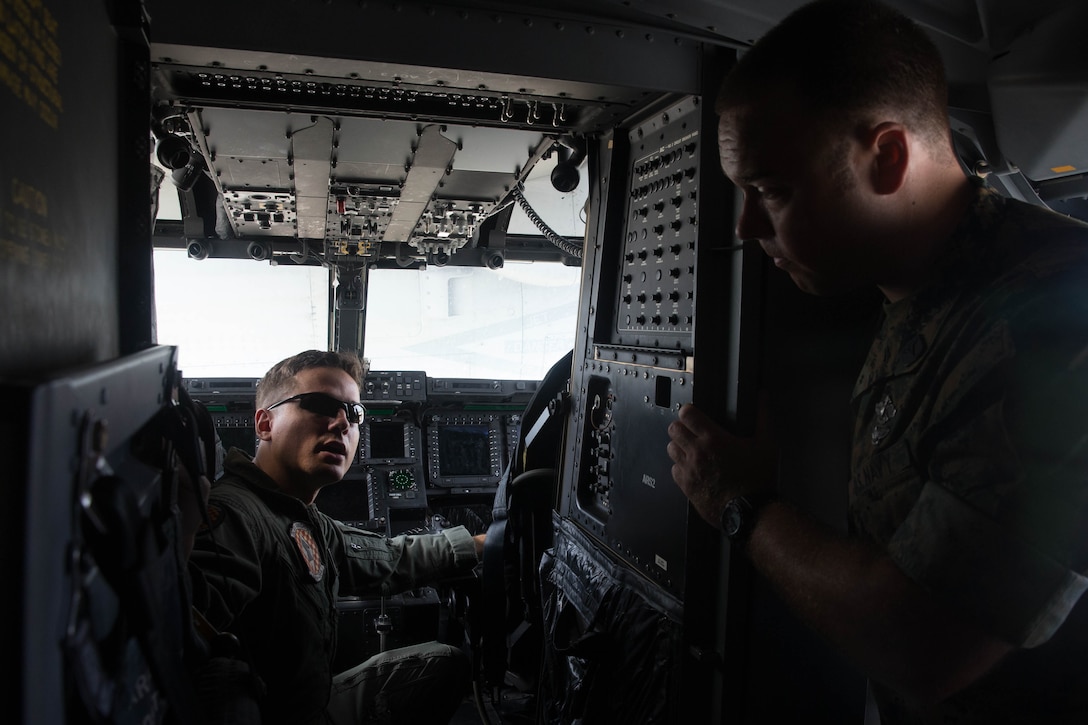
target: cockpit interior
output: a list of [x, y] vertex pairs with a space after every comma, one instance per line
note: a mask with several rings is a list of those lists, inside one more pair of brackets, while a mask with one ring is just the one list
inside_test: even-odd
[[[138, 482], [111, 513], [150, 522], [170, 489], [134, 457], [128, 443], [178, 387], [210, 413], [220, 445], [252, 451], [255, 386], [268, 365], [307, 346], [354, 352], [372, 361], [360, 396], [367, 413], [355, 462], [345, 479], [324, 489], [316, 505], [337, 519], [394, 537], [465, 524], [475, 535], [505, 523], [499, 561], [474, 580], [379, 601], [342, 602], [343, 663], [389, 646], [442, 636], [473, 650], [475, 688], [457, 722], [796, 722], [817, 711], [844, 723], [867, 723], [865, 680], [793, 617], [695, 515], [671, 479], [665, 429], [683, 403], [705, 404], [736, 433], [752, 429], [757, 389], [776, 381], [773, 404], [791, 445], [781, 465], [842, 481], [850, 423], [843, 409], [881, 302], [872, 295], [812, 302], [769, 272], [763, 253], [735, 237], [737, 192], [720, 171], [713, 100], [720, 79], [736, 58], [801, 0], [539, 0], [514, 4], [481, 0], [267, 0], [261, 4], [199, 0], [0, 0], [0, 94], [4, 94], [3, 238], [0, 242], [0, 381], [18, 405], [0, 432], [24, 452], [15, 473], [26, 482], [5, 527], [24, 626], [6, 640], [19, 723], [76, 722], [68, 662], [106, 652], [89, 621], [116, 618], [122, 597], [79, 557], [95, 480]], [[1005, 194], [1088, 220], [1088, 57], [1082, 39], [1088, 5], [1064, 0], [889, 0], [929, 31], [946, 61], [953, 141], [964, 168]], [[830, 527], [845, 528], [846, 492], [836, 489], [785, 492]], [[257, 351], [246, 332], [273, 344], [304, 326], [310, 336]], [[300, 272], [305, 296], [274, 307]], [[394, 629], [377, 634], [375, 621], [391, 612]], [[254, 282], [233, 269], [260, 270]]]

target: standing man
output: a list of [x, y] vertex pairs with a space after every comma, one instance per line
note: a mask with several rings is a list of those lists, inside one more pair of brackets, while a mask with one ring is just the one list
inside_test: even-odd
[[342, 480], [354, 459], [364, 410], [358, 399], [366, 365], [354, 355], [309, 350], [277, 363], [258, 384], [254, 422], [259, 444], [253, 460], [235, 448], [226, 455], [224, 476], [212, 488], [207, 508], [209, 524], [198, 531], [189, 561], [194, 607], [213, 629], [234, 635], [265, 692], [258, 702], [262, 722], [298, 725], [305, 723], [446, 723], [465, 695], [469, 679], [468, 659], [456, 648], [436, 642], [385, 652], [344, 673], [332, 672], [337, 626], [337, 594], [393, 594], [475, 567], [484, 537], [473, 537], [461, 526], [430, 536], [401, 536], [393, 539], [344, 526], [318, 511], [313, 502], [322, 486]]
[[850, 536], [840, 536], [774, 496], [773, 443], [763, 434], [747, 440], [731, 436], [696, 407], [684, 406], [669, 430], [674, 479], [704, 519], [722, 528], [798, 614], [868, 675], [884, 725], [900, 723], [1088, 723], [1088, 553], [1088, 227], [1040, 208], [1001, 197], [964, 174], [951, 145], [945, 76], [939, 54], [924, 32], [896, 11], [870, 0], [818, 0], [794, 12], [743, 56], [725, 80], [718, 100], [720, 156], [724, 172], [744, 194], [736, 235], [753, 240], [806, 292], [826, 295], [874, 284], [886, 296], [885, 317], [852, 394], [855, 423], [850, 481]]

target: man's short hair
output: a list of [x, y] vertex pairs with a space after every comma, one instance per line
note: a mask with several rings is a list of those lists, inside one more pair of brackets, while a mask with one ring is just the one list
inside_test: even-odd
[[816, 122], [829, 122], [849, 128], [862, 121], [875, 109], [896, 108], [901, 121], [932, 144], [950, 140], [947, 107], [948, 90], [942, 56], [930, 38], [916, 23], [898, 11], [875, 0], [817, 0], [799, 8], [759, 39], [740, 59], [723, 81], [717, 103], [717, 112], [758, 98], [762, 90], [786, 86], [795, 89], [806, 106], [813, 110]]
[[291, 395], [293, 389], [295, 376], [306, 369], [325, 367], [340, 369], [348, 373], [361, 388], [370, 362], [350, 352], [343, 352], [308, 350], [289, 357], [277, 363], [266, 373], [258, 384], [256, 394], [256, 407], [260, 409]]

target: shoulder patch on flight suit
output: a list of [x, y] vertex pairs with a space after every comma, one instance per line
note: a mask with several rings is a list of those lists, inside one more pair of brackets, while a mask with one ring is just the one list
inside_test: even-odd
[[318, 583], [322, 580], [325, 570], [325, 566], [321, 556], [320, 550], [314, 537], [308, 526], [300, 522], [296, 522], [291, 525], [290, 536], [295, 542], [306, 564], [312, 578]]
[[206, 509], [207, 519], [200, 524], [199, 531], [204, 532], [215, 529], [223, 520], [223, 512], [221, 508], [214, 504], [209, 504]]

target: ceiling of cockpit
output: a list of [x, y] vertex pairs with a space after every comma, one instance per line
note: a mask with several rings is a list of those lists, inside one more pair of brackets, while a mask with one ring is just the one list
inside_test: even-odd
[[[260, 240], [317, 240], [326, 256], [404, 255], [406, 241], [416, 255], [449, 254], [479, 235], [481, 219], [512, 204], [511, 192], [554, 145], [564, 154], [577, 146], [577, 136], [607, 131], [658, 96], [702, 92], [701, 63], [705, 47], [745, 47], [804, 0], [564, 0], [427, 2], [380, 0], [265, 0], [258, 5], [208, 0], [145, 0], [150, 19], [153, 94], [167, 132], [185, 134], [204, 157], [226, 217], [204, 210], [204, 232]], [[1083, 50], [1070, 66], [1080, 80], [1040, 97], [1067, 69], [1036, 62], [1041, 50], [1076, 46], [1058, 9], [1083, 5], [1075, 0], [887, 0], [929, 28], [945, 58], [950, 78], [950, 103], [966, 134], [998, 168], [1021, 168], [1036, 182], [1062, 181], [1054, 196], [1068, 195], [1068, 170], [1088, 168], [1088, 141], [1082, 100], [1088, 96]], [[1049, 114], [1033, 116], [1031, 99], [1041, 99]]]
[[[790, 12], [804, 4], [806, 0], [528, 0], [517, 5], [526, 12], [535, 10], [574, 15], [584, 14], [621, 23], [635, 23], [666, 28], [700, 37], [750, 43]], [[921, 23], [962, 43], [983, 46], [993, 50], [1001, 50], [1029, 24], [1050, 13], [1071, 0], [883, 0]], [[468, 0], [454, 4], [463, 7], [494, 9], [508, 7], [509, 3]]]
[[[432, 1], [266, 0], [258, 5], [187, 0], [144, 0], [152, 19], [152, 42], [162, 54], [179, 64], [206, 59], [223, 67], [254, 71], [265, 65], [253, 52], [282, 53], [317, 62], [321, 67], [307, 67], [312, 76], [353, 76], [342, 61], [384, 61], [374, 65], [374, 80], [400, 80], [401, 84], [466, 88], [482, 84], [486, 90], [564, 95], [581, 101], [603, 97], [604, 103], [632, 101], [631, 91], [677, 83], [664, 80], [675, 69], [634, 62], [622, 46], [642, 46], [643, 54], [661, 60], [660, 46], [698, 40], [740, 47], [749, 44], [805, 0], [530, 0], [516, 4], [486, 0]], [[972, 71], [969, 48], [988, 56], [1004, 50], [1023, 30], [1071, 0], [886, 0], [932, 30], [948, 56], [953, 74], [966, 78]], [[248, 51], [248, 62], [231, 63], [230, 49]], [[595, 48], [595, 62], [586, 63], [580, 48], [589, 43]], [[197, 48], [220, 48], [219, 58], [201, 58]], [[524, 78], [536, 78], [538, 86], [528, 89], [518, 84]], [[453, 67], [462, 72], [453, 76], [439, 69]]]

